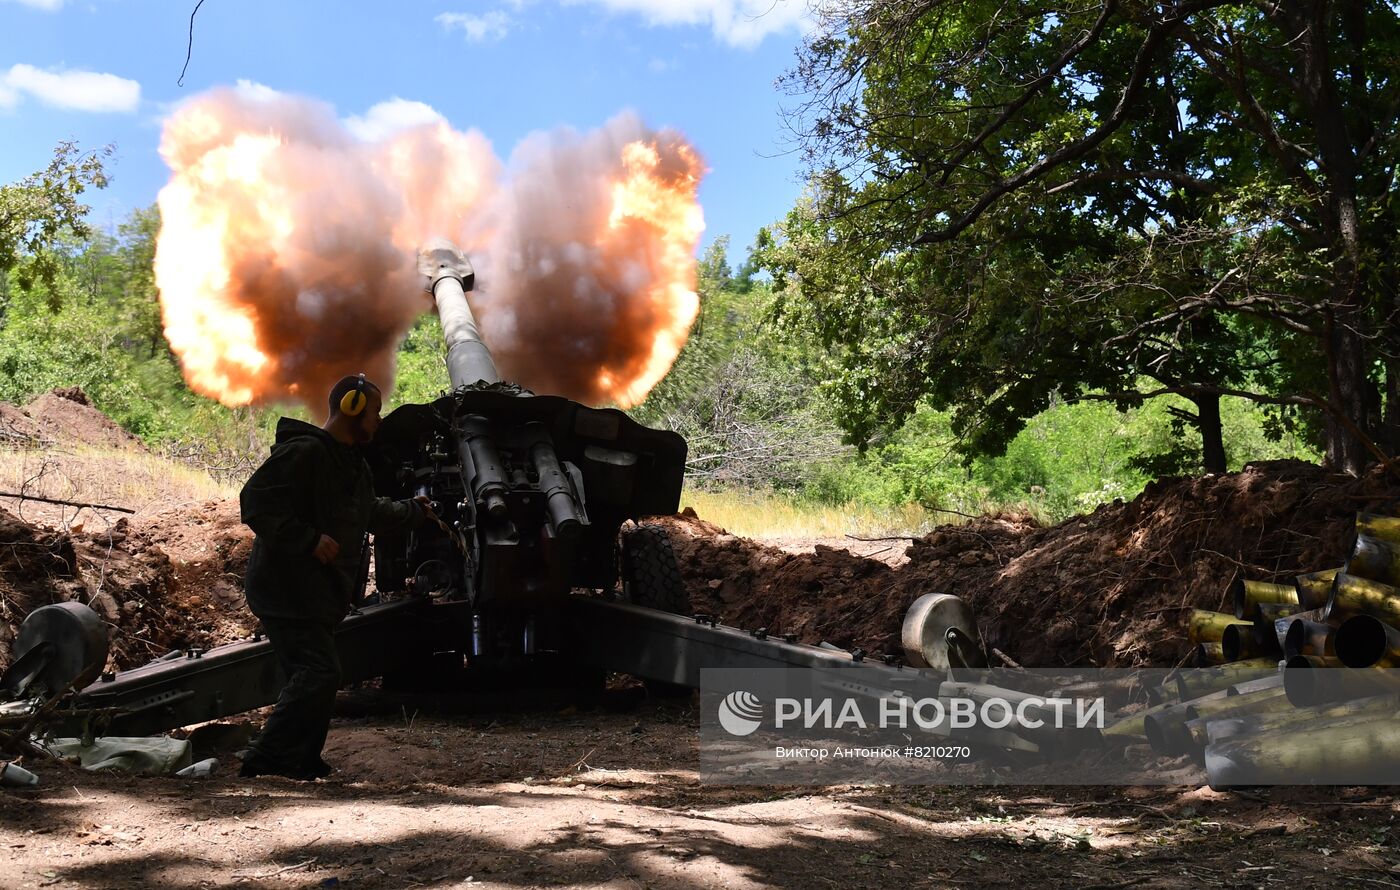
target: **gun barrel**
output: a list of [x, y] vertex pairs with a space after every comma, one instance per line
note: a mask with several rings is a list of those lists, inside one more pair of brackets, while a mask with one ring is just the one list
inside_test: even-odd
[[556, 453], [542, 424], [532, 424], [538, 429], [538, 438], [530, 448], [530, 457], [538, 474], [540, 490], [545, 494], [550, 523], [558, 536], [565, 538], [575, 538], [582, 530], [578, 507]]
[[436, 238], [428, 241], [419, 252], [419, 269], [427, 278], [427, 289], [434, 297], [448, 350], [446, 361], [451, 385], [455, 389], [481, 382], [498, 383], [501, 379], [491, 354], [485, 343], [466, 297], [466, 292], [474, 287], [474, 268], [461, 250], [445, 239]]
[[485, 417], [469, 416], [462, 420], [459, 438], [459, 455], [462, 467], [471, 467], [473, 472], [471, 483], [473, 496], [485, 506], [486, 512], [496, 519], [504, 519], [509, 511], [505, 496], [509, 489], [505, 467], [489, 431], [489, 423]]

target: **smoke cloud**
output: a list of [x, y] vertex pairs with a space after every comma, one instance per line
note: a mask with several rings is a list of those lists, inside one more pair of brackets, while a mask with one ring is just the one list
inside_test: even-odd
[[619, 115], [598, 131], [582, 134], [566, 130], [527, 138], [511, 155], [511, 178], [499, 202], [499, 227], [486, 253], [479, 305], [484, 332], [504, 375], [542, 392], [563, 394], [588, 403], [616, 401], [625, 407], [639, 402], [675, 360], [697, 311], [693, 253], [704, 223], [693, 199], [700, 161], [680, 134], [668, 130], [654, 135], [633, 115]]
[[249, 84], [211, 91], [183, 105], [166, 123], [160, 150], [173, 174], [158, 198], [163, 219], [155, 267], [166, 331], [192, 389], [232, 405], [299, 400], [319, 410], [331, 385], [342, 375], [362, 371], [390, 389], [396, 345], [417, 316], [433, 307], [415, 270], [415, 249], [434, 234], [453, 239], [470, 255], [479, 272], [473, 303], [504, 376], [537, 391], [560, 394], [591, 403], [639, 401], [674, 362], [696, 313], [693, 255], [703, 224], [695, 197], [702, 165], [679, 133], [651, 133], [634, 115], [620, 115], [590, 134], [563, 131], [529, 137], [503, 165], [479, 131], [460, 132], [426, 114], [412, 116], [406, 129], [357, 140], [327, 104]]

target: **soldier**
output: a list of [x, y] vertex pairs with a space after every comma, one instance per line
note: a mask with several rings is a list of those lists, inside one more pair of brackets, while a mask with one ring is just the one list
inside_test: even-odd
[[240, 774], [245, 777], [272, 774], [307, 780], [328, 776], [333, 769], [320, 758], [341, 676], [333, 631], [349, 610], [361, 562], [361, 544], [366, 531], [375, 533], [414, 527], [433, 516], [425, 498], [399, 501], [375, 497], [370, 470], [357, 447], [370, 443], [380, 423], [381, 391], [362, 374], [341, 379], [329, 393], [329, 417], [321, 428], [287, 417], [280, 418], [270, 456], [251, 476], [240, 495], [242, 521], [256, 533], [244, 584], [249, 609], [258, 617], [288, 679], [272, 714], [245, 756]]

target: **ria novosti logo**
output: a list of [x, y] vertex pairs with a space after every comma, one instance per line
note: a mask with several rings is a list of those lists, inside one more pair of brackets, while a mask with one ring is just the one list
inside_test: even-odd
[[[856, 698], [775, 698], [771, 718], [776, 729], [830, 730], [907, 729], [912, 724], [922, 730], [963, 730], [978, 727], [995, 730], [1010, 728], [1035, 730], [1046, 726], [1102, 729], [1105, 724], [1105, 700], [1101, 697], [1090, 700], [1023, 695], [1014, 698], [957, 696], [914, 698], [897, 692], [867, 703], [867, 709]], [[721, 701], [716, 713], [721, 727], [732, 736], [751, 736], [762, 724], [765, 713], [762, 699], [748, 691], [730, 691]], [[869, 707], [877, 707], [877, 714], [868, 713]]]
[[734, 691], [724, 697], [718, 708], [718, 720], [722, 728], [731, 735], [742, 737], [750, 735], [760, 727], [763, 714], [762, 702], [757, 696], [745, 691]]

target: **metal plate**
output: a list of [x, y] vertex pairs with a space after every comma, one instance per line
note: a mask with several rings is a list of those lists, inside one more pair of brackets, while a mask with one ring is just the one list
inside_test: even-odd
[[39, 607], [29, 614], [22, 624], [13, 649], [17, 664], [29, 651], [47, 643], [52, 645], [52, 651], [47, 663], [38, 672], [28, 690], [28, 695], [46, 695], [64, 692], [70, 685], [79, 690], [97, 678], [106, 663], [109, 645], [108, 631], [104, 622], [92, 609], [80, 603], [67, 602]]
[[947, 634], [950, 628], [955, 628], [975, 644], [970, 649], [975, 651], [980, 649], [977, 627], [970, 608], [958, 597], [948, 594], [931, 593], [922, 596], [914, 602], [906, 613], [901, 632], [901, 641], [906, 660], [913, 666], [947, 670], [950, 666], [948, 653]]

